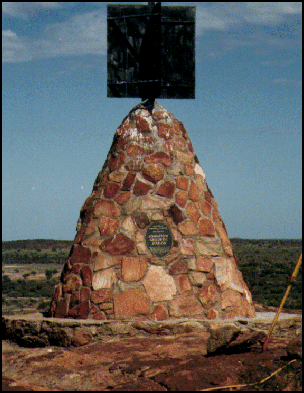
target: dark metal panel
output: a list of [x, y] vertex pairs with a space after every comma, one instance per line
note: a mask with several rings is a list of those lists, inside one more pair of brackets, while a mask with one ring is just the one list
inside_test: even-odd
[[153, 5], [108, 5], [108, 97], [115, 97], [168, 98], [195, 98], [195, 92], [195, 7], [160, 7], [160, 2]]

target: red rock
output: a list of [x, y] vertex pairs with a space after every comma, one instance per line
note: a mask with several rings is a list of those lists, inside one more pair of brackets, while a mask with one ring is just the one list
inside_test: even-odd
[[168, 318], [168, 316], [167, 312], [165, 308], [162, 304], [157, 304], [159, 305], [155, 305], [154, 309], [152, 313], [153, 314], [150, 314], [149, 318], [156, 321], [164, 320]]
[[225, 313], [223, 319], [232, 319], [236, 317], [246, 317], [246, 311], [243, 309], [239, 307], [237, 307]]
[[91, 250], [88, 248], [81, 245], [77, 245], [73, 247], [72, 254], [70, 260], [71, 265], [75, 264], [76, 263], [89, 263], [91, 258]]
[[151, 186], [146, 183], [142, 182], [139, 180], [137, 180], [133, 189], [133, 194], [138, 196], [142, 195], [146, 195], [149, 191], [151, 188]]
[[197, 223], [200, 217], [200, 214], [197, 208], [195, 203], [190, 201], [186, 209], [187, 216], [192, 220], [194, 224], [198, 224]]
[[189, 141], [188, 145], [188, 149], [190, 152], [194, 152], [194, 151], [191, 141]]
[[84, 235], [87, 236], [91, 235], [92, 234], [97, 230], [98, 224], [98, 220], [94, 219], [95, 220], [91, 220], [87, 225], [85, 229]]
[[183, 294], [182, 294], [174, 299], [174, 300], [168, 302], [169, 310], [169, 315], [172, 317], [191, 317], [200, 315], [203, 313], [203, 309], [201, 305], [192, 292], [187, 292]]
[[184, 274], [188, 273], [188, 269], [187, 265], [184, 260], [179, 260], [171, 265], [169, 270], [169, 274], [174, 275]]
[[112, 255], [124, 255], [130, 252], [134, 249], [135, 246], [135, 242], [126, 236], [122, 234], [118, 234], [118, 235], [112, 237], [106, 240], [101, 244], [100, 248], [102, 252], [104, 252], [108, 253]]
[[94, 272], [97, 271], [111, 267], [117, 265], [121, 263], [121, 258], [119, 257], [113, 257], [96, 254], [98, 255], [94, 255], [92, 259], [93, 267]]
[[205, 216], [208, 216], [210, 214], [211, 210], [211, 205], [204, 199], [200, 198], [198, 202], [199, 204], [199, 206], [202, 212]]
[[108, 179], [111, 181], [119, 183], [123, 180], [125, 176], [125, 172], [123, 171], [115, 171], [111, 172], [108, 176]]
[[165, 153], [163, 152], [155, 152], [145, 157], [145, 161], [147, 164], [156, 163], [160, 163], [165, 165], [166, 166], [171, 166], [173, 162], [172, 158]]
[[115, 153], [112, 153], [109, 160], [108, 166], [111, 170], [112, 171], [118, 170], [121, 168], [125, 161], [126, 155], [124, 152], [120, 152], [119, 154]]
[[91, 309], [90, 305], [90, 301], [86, 301], [77, 305], [71, 309], [70, 310], [68, 315], [71, 317], [79, 319], [87, 319], [90, 313], [90, 309]]
[[79, 290], [82, 284], [82, 282], [79, 276], [74, 274], [69, 274], [64, 277], [63, 291], [65, 293], [73, 293]]
[[115, 219], [110, 217], [102, 217], [101, 220], [100, 218], [99, 229], [101, 236], [108, 235], [112, 235], [116, 233], [119, 227], [120, 223], [119, 219]]
[[153, 265], [149, 267], [148, 272], [142, 282], [149, 297], [153, 302], [168, 300], [172, 299], [176, 293], [176, 286], [173, 277], [166, 273], [163, 267]]
[[187, 164], [189, 163], [185, 163], [184, 166], [185, 170], [185, 174], [188, 176], [193, 174], [194, 173], [194, 169], [191, 163]]
[[200, 220], [199, 223], [198, 228], [199, 226], [199, 232], [201, 236], [204, 236], [211, 237], [215, 236], [215, 231], [214, 226], [211, 220], [206, 218], [204, 218]]
[[166, 140], [165, 140], [163, 144], [164, 149], [167, 150], [170, 155], [173, 155], [174, 151], [174, 146], [170, 141]]
[[181, 137], [175, 136], [174, 139], [174, 144], [176, 148], [183, 150], [187, 150], [187, 145], [185, 139]]
[[[197, 186], [199, 190], [199, 191], [203, 193], [205, 189], [206, 184], [205, 182], [205, 178], [200, 174], [195, 174], [195, 183]], [[195, 167], [195, 171], [201, 170], [202, 172], [202, 168], [197, 164]]]
[[137, 114], [135, 121], [136, 121], [136, 125], [137, 129], [141, 132], [146, 132], [150, 131], [150, 124], [147, 118], [139, 115], [139, 117]]
[[207, 202], [210, 203], [212, 202], [212, 193], [209, 191], [211, 190], [207, 191], [204, 193], [204, 197]]
[[72, 267], [71, 273], [78, 274], [80, 273], [81, 268], [83, 265], [84, 264], [80, 264], [76, 263], [78, 264], [74, 264]]
[[222, 309], [226, 309], [228, 307], [240, 307], [242, 303], [242, 295], [238, 292], [228, 289], [221, 294], [221, 307]]
[[214, 309], [211, 309], [206, 312], [206, 317], [209, 319], [218, 319], [219, 317], [219, 313], [218, 311]]
[[129, 191], [131, 187], [134, 182], [136, 175], [136, 173], [130, 172], [129, 172], [126, 177], [123, 183], [122, 190], [125, 191]]
[[99, 232], [97, 232], [92, 235], [91, 236], [84, 239], [81, 244], [85, 246], [98, 247], [101, 243], [100, 235]]
[[120, 205], [124, 205], [129, 199], [131, 195], [131, 193], [132, 192], [128, 191], [123, 192], [125, 191], [121, 192], [115, 197], [115, 201], [119, 203]]
[[57, 301], [56, 306], [56, 308], [54, 314], [54, 318], [65, 318], [68, 312], [68, 303], [65, 299]]
[[127, 152], [127, 156], [130, 157], [143, 154], [144, 150], [144, 148], [143, 147], [136, 144], [132, 144], [128, 147]]
[[143, 168], [144, 164], [142, 158], [142, 156], [136, 156], [138, 157], [130, 158], [125, 165], [125, 166], [128, 171], [135, 172], [133, 171], [137, 172], [141, 170]]
[[94, 205], [94, 209], [93, 214], [98, 217], [99, 216], [103, 215], [105, 216], [116, 217], [120, 215], [120, 210], [118, 206], [117, 206], [115, 202], [106, 200], [102, 200], [100, 201], [96, 201]]
[[184, 191], [178, 190], [176, 193], [175, 199], [177, 204], [181, 207], [185, 207], [186, 204], [188, 200], [188, 193]]
[[191, 239], [182, 239], [181, 246], [181, 253], [184, 255], [194, 255], [195, 252], [194, 247], [194, 241]]
[[149, 225], [150, 221], [146, 213], [144, 212], [139, 211], [135, 211], [132, 216], [136, 224], [140, 229], [144, 229], [145, 228]]
[[175, 280], [177, 287], [179, 293], [183, 293], [191, 290], [192, 288], [191, 284], [187, 276], [185, 275], [181, 275], [177, 277], [176, 278]]
[[123, 281], [128, 281], [126, 282], [135, 281], [139, 281], [145, 274], [147, 270], [148, 265], [147, 263], [147, 259], [144, 257], [123, 257], [122, 261], [122, 265], [121, 272]]
[[199, 192], [198, 188], [194, 182], [195, 181], [191, 180], [190, 186], [188, 194], [189, 198], [190, 199], [195, 202], [199, 200]]
[[72, 341], [73, 345], [77, 347], [85, 345], [92, 341], [93, 338], [91, 333], [88, 331], [84, 329], [80, 328], [77, 328], [73, 330], [73, 337]]
[[175, 189], [175, 185], [173, 182], [169, 181], [165, 181], [165, 182], [161, 184], [157, 191], [157, 194], [165, 197], [170, 199], [173, 197]]
[[172, 205], [169, 209], [168, 211], [170, 215], [175, 223], [177, 225], [186, 219], [183, 213], [176, 205]]
[[55, 286], [53, 298], [56, 302], [61, 298], [63, 294], [62, 293], [62, 284], [60, 283]]
[[93, 315], [92, 319], [97, 320], [106, 320], [107, 318], [104, 312], [102, 311], [99, 312]]
[[80, 291], [80, 301], [81, 303], [86, 301], [90, 300], [91, 293], [91, 289], [88, 287], [82, 287]]
[[195, 154], [188, 151], [189, 152], [183, 152], [179, 150], [176, 150], [176, 157], [178, 161], [184, 164], [191, 164], [193, 160]]
[[149, 299], [143, 290], [128, 290], [114, 296], [114, 309], [115, 319], [127, 319], [132, 317], [138, 314], [141, 315], [145, 315], [149, 314], [150, 306]]
[[112, 301], [113, 299], [113, 290], [109, 289], [98, 289], [100, 290], [92, 291], [91, 296], [91, 301], [95, 304], [103, 303]]
[[223, 245], [231, 245], [230, 241], [227, 235], [227, 233], [221, 222], [216, 222], [215, 224], [216, 230], [222, 241]]
[[163, 111], [154, 111], [153, 109], [153, 113], [152, 115], [153, 119], [158, 120], [164, 119], [168, 117], [167, 113]]
[[187, 222], [180, 223], [178, 226], [179, 231], [184, 235], [194, 235], [198, 234], [198, 231], [194, 224], [190, 221], [185, 221]]
[[151, 164], [143, 168], [142, 172], [143, 176], [145, 179], [154, 183], [156, 183], [161, 180], [164, 176], [164, 169], [162, 166], [155, 164]]
[[167, 140], [172, 138], [174, 133], [172, 128], [171, 125], [164, 123], [159, 123], [158, 126], [158, 136]]
[[86, 265], [81, 268], [81, 276], [83, 283], [83, 285], [87, 286], [91, 285], [92, 279], [92, 271], [90, 267]]
[[203, 256], [199, 257], [198, 257], [196, 261], [196, 270], [206, 272], [210, 272], [213, 266], [213, 262], [208, 258]]
[[208, 309], [212, 307], [212, 305], [216, 302], [217, 298], [217, 292], [213, 284], [209, 282], [210, 283], [205, 284], [203, 288], [198, 291], [197, 295], [199, 298], [199, 299], [204, 306], [204, 307]]
[[187, 191], [189, 183], [189, 179], [187, 177], [184, 176], [176, 178], [176, 186], [181, 189]]
[[120, 189], [120, 185], [118, 183], [112, 182], [108, 182], [105, 188], [104, 193], [104, 197], [107, 198], [112, 198], [116, 196]]

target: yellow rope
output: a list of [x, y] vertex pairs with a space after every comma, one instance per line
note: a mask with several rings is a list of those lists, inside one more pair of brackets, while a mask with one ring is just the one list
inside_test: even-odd
[[278, 373], [284, 368], [286, 367], [293, 362], [297, 360], [298, 359], [293, 359], [285, 365], [280, 368], [274, 372], [269, 376], [258, 382], [247, 384], [234, 385], [217, 387], [213, 388], [203, 389], [199, 391], [210, 391], [222, 389], [239, 388], [253, 386], [259, 384], [261, 384], [265, 382], [272, 377]]

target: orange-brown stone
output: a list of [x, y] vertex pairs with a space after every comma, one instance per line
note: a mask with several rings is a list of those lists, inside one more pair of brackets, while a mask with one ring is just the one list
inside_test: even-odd
[[177, 150], [176, 149], [176, 153], [177, 159], [178, 161], [184, 164], [191, 164], [194, 156], [194, 153], [188, 152], [184, 152]]
[[219, 312], [217, 310], [213, 309], [209, 309], [206, 313], [207, 320], [208, 319], [215, 319], [219, 318]]
[[216, 230], [222, 241], [223, 245], [229, 245], [231, 244], [229, 239], [227, 235], [227, 233], [221, 222], [216, 222], [215, 224]]
[[81, 276], [83, 283], [83, 285], [87, 286], [91, 285], [92, 279], [92, 272], [91, 268], [87, 265], [84, 265], [81, 269]]
[[196, 270], [206, 272], [210, 272], [213, 266], [213, 262], [208, 258], [203, 256], [201, 256], [197, 258], [196, 263]]
[[144, 152], [144, 148], [136, 144], [131, 144], [127, 149], [127, 156], [131, 157], [134, 156], [142, 154]]
[[162, 304], [156, 304], [153, 311], [149, 316], [149, 318], [153, 320], [158, 321], [164, 320], [168, 318], [168, 316], [167, 312], [165, 308]]
[[98, 289], [100, 290], [92, 291], [91, 296], [91, 301], [95, 304], [103, 303], [112, 301], [113, 297], [113, 290], [109, 289]]
[[192, 292], [185, 292], [168, 303], [169, 309], [169, 315], [173, 317], [191, 317], [201, 315], [203, 311], [203, 309], [201, 305]]
[[147, 263], [147, 259], [144, 257], [123, 257], [122, 261], [122, 265], [121, 272], [123, 281], [139, 281], [145, 274], [147, 270], [148, 265]]
[[99, 312], [93, 315], [92, 319], [97, 320], [105, 320], [107, 319], [105, 313], [102, 311]]
[[199, 197], [199, 190], [197, 186], [196, 185], [193, 180], [191, 180], [190, 185], [189, 191], [188, 193], [189, 199], [190, 199], [195, 202], [198, 201]]
[[136, 175], [137, 174], [133, 172], [129, 172], [126, 177], [123, 183], [122, 190], [125, 191], [129, 191], [131, 187], [134, 182]]
[[204, 199], [200, 198], [198, 202], [199, 204], [200, 209], [205, 216], [208, 216], [209, 215], [211, 211], [211, 207], [210, 203], [209, 203]]
[[185, 220], [185, 217], [183, 213], [176, 205], [172, 205], [169, 209], [168, 211], [169, 213], [176, 225], [180, 223]]
[[89, 300], [79, 304], [72, 308], [69, 312], [69, 316], [78, 319], [87, 319], [90, 313], [90, 309], [91, 309]]
[[149, 299], [143, 290], [129, 290], [123, 292], [120, 294], [114, 295], [114, 309], [115, 319], [127, 319], [138, 314], [145, 315], [149, 314]]
[[188, 200], [188, 196], [187, 192], [180, 190], [179, 189], [176, 193], [175, 198], [177, 204], [181, 207], [185, 207], [186, 204]]
[[122, 234], [117, 235], [105, 240], [100, 246], [101, 251], [108, 253], [111, 255], [124, 255], [130, 252], [134, 249], [135, 245], [135, 242], [126, 236]]
[[150, 131], [150, 124], [148, 120], [145, 117], [141, 116], [136, 116], [136, 125], [137, 129], [141, 131], [141, 132], [145, 132]]
[[94, 255], [93, 260], [92, 258], [93, 266], [93, 270], [96, 271], [97, 271], [111, 267], [121, 263], [121, 257], [106, 256], [98, 254], [99, 255]]
[[91, 250], [88, 248], [81, 245], [77, 245], [73, 247], [72, 254], [70, 260], [70, 262], [72, 265], [76, 263], [89, 263], [91, 258]]
[[158, 189], [157, 192], [157, 194], [165, 197], [171, 199], [173, 196], [175, 189], [175, 185], [174, 183], [170, 181], [165, 181], [167, 182], [162, 183]]
[[203, 288], [198, 291], [197, 295], [199, 298], [199, 299], [204, 306], [204, 307], [208, 309], [212, 307], [212, 305], [216, 302], [217, 298], [217, 292], [213, 284], [209, 282], [203, 286]]
[[171, 265], [169, 270], [169, 274], [174, 275], [184, 274], [188, 273], [188, 268], [186, 262], [181, 260], [176, 262]]
[[120, 192], [115, 198], [115, 201], [121, 205], [124, 205], [129, 199], [131, 195], [131, 192], [129, 191], [124, 191]]
[[165, 153], [163, 152], [155, 152], [145, 157], [145, 161], [147, 164], [154, 163], [160, 163], [165, 165], [166, 166], [171, 166], [173, 162], [172, 158]]
[[108, 182], [105, 188], [104, 193], [104, 197], [107, 198], [112, 198], [116, 196], [120, 189], [120, 185], [118, 183], [112, 182]]
[[82, 287], [80, 291], [80, 301], [81, 303], [86, 301], [90, 300], [91, 293], [91, 289], [88, 287]]
[[101, 235], [112, 235], [116, 233], [119, 227], [120, 222], [119, 219], [117, 219], [109, 217], [101, 217], [99, 225], [99, 230]]
[[188, 218], [189, 218], [195, 223], [193, 224], [197, 224], [198, 221], [200, 217], [200, 214], [195, 203], [193, 202], [189, 202], [188, 207], [187, 205], [186, 211]]
[[204, 236], [211, 237], [215, 236], [215, 231], [214, 226], [211, 220], [206, 218], [204, 218], [200, 220], [199, 223], [198, 228], [199, 226], [199, 232], [201, 236]]
[[197, 229], [193, 223], [192, 221], [187, 221], [180, 223], [178, 226], [179, 231], [184, 235], [196, 235], [198, 234], [198, 230]]
[[224, 309], [231, 306], [232, 307], [240, 307], [242, 302], [242, 295], [238, 292], [228, 289], [221, 294], [221, 308]]
[[191, 284], [187, 276], [188, 275], [180, 275], [175, 278], [176, 285], [179, 293], [183, 293], [191, 290], [192, 288]]
[[108, 165], [111, 170], [113, 171], [118, 170], [121, 168], [125, 161], [126, 155], [124, 152], [120, 152], [119, 154], [111, 154]]
[[174, 151], [174, 146], [170, 141], [166, 140], [165, 140], [163, 144], [164, 149], [167, 150], [170, 155], [173, 155]]
[[176, 180], [176, 186], [181, 189], [186, 191], [188, 188], [189, 183], [189, 179], [187, 177], [183, 176], [184, 177], [177, 177]]
[[133, 194], [138, 196], [142, 195], [146, 195], [149, 191], [151, 188], [151, 186], [150, 185], [139, 180], [137, 180], [134, 186], [133, 190]]
[[171, 125], [164, 123], [159, 123], [158, 126], [158, 136], [167, 140], [172, 138], [174, 133], [173, 129], [171, 126]]
[[102, 200], [100, 201], [96, 201], [94, 205], [93, 215], [98, 216], [104, 215], [105, 216], [116, 217], [120, 215], [120, 211], [119, 207], [114, 203], [116, 202], [106, 200]]
[[161, 180], [164, 176], [164, 168], [160, 165], [155, 164], [151, 164], [143, 168], [142, 172], [143, 176], [145, 179], [154, 183], [156, 183]]
[[184, 255], [194, 255], [195, 252], [194, 247], [194, 241], [191, 239], [182, 239], [181, 244], [181, 253]]

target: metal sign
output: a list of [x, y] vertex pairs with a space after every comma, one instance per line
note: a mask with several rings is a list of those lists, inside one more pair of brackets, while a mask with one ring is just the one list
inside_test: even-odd
[[144, 5], [108, 5], [107, 11], [108, 31], [108, 45], [107, 62], [108, 70], [107, 97], [139, 97], [143, 99], [166, 98], [195, 98], [195, 7], [183, 6], [167, 6], [161, 7], [161, 2]]
[[160, 221], [158, 221], [153, 223], [149, 226], [147, 230], [145, 239], [146, 241], [146, 245], [150, 253], [158, 257], [163, 257], [169, 253], [171, 249], [173, 239], [170, 230], [167, 225]]

